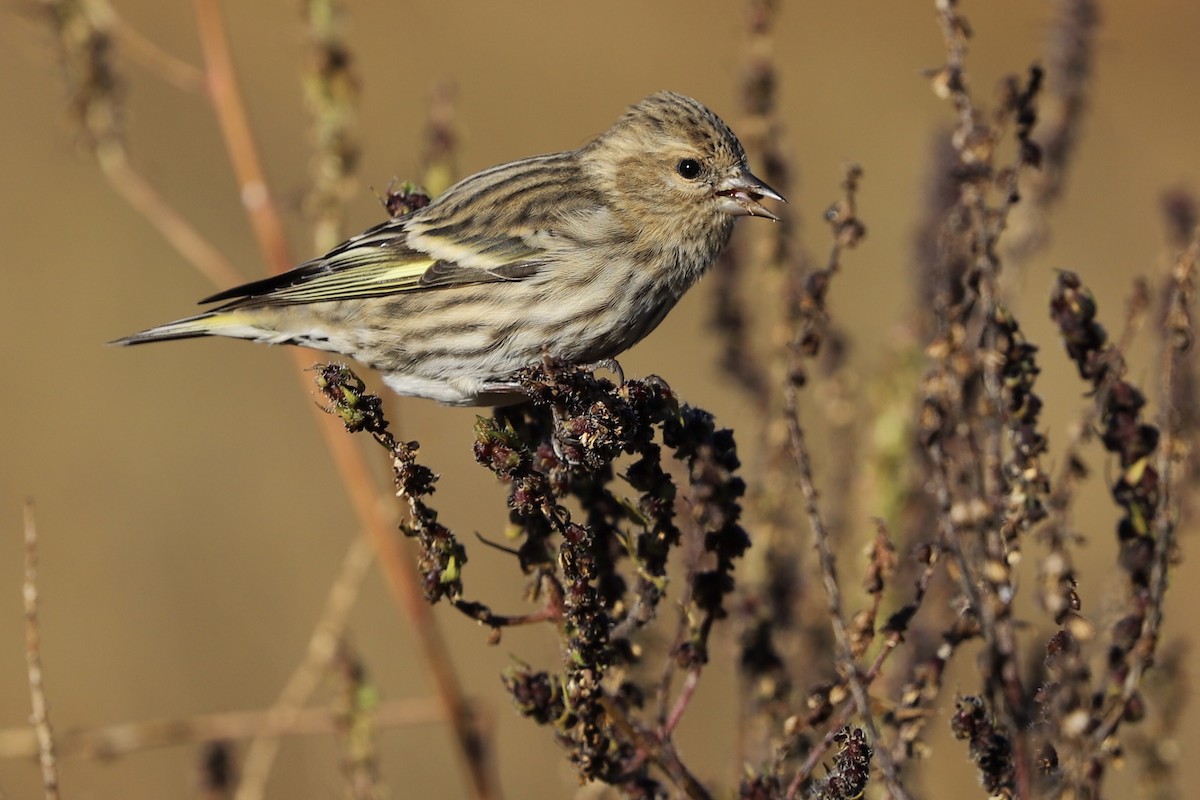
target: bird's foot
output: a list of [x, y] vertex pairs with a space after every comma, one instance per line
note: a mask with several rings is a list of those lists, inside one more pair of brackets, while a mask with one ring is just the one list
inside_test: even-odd
[[607, 358], [585, 365], [585, 368], [593, 372], [602, 369], [608, 370], [616, 376], [618, 385], [625, 384], [625, 378], [623, 369], [617, 360], [612, 358]]

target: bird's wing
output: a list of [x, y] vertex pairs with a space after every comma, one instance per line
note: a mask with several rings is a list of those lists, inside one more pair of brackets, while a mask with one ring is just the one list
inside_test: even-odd
[[354, 237], [323, 256], [305, 263], [287, 272], [232, 288], [204, 299], [202, 303], [230, 301], [229, 305], [262, 304], [294, 304], [381, 296], [404, 292], [473, 283], [521, 280], [535, 274], [547, 264], [545, 250], [519, 237], [495, 236], [483, 241], [474, 241], [453, 261], [436, 257], [410, 246], [404, 218], [386, 221]]

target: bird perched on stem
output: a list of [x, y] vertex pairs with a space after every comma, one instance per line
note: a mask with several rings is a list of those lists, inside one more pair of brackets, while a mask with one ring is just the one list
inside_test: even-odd
[[704, 105], [683, 95], [665, 91], [651, 95], [629, 109], [610, 129], [577, 150], [532, 157], [490, 168], [462, 180], [425, 207], [376, 226], [291, 271], [221, 292], [201, 302], [225, 302], [212, 310], [119, 339], [123, 345], [206, 336], [223, 336], [276, 344], [295, 344], [348, 355], [382, 372], [386, 384], [396, 392], [457, 405], [489, 405], [523, 399], [514, 373], [546, 356], [572, 364], [602, 363], [615, 358], [650, 333], [713, 263], [728, 242], [737, 216], [777, 218], [761, 201], [785, 199], [749, 171], [743, 147], [728, 126]]

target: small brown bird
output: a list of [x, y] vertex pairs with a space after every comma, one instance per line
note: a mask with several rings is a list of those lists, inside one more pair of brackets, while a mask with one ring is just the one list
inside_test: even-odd
[[749, 171], [742, 146], [727, 124], [699, 102], [674, 92], [659, 92], [634, 105], [607, 131], [577, 150], [532, 157], [487, 169], [462, 180], [425, 207], [376, 226], [291, 271], [221, 292], [201, 302], [227, 301], [212, 310], [120, 339], [119, 345], [205, 336], [225, 336], [275, 344], [296, 344], [347, 355], [383, 372], [385, 383], [396, 392], [458, 405], [491, 405], [521, 399], [514, 373], [548, 355], [568, 363], [593, 364], [613, 359], [647, 336], [713, 263], [728, 242], [737, 216], [777, 218], [760, 200], [784, 198]]

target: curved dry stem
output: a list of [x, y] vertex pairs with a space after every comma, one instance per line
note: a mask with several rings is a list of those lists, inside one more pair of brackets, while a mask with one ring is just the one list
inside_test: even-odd
[[691, 773], [680, 759], [669, 741], [646, 731], [626, 714], [607, 694], [601, 694], [599, 701], [613, 725], [630, 741], [635, 743], [641, 756], [648, 759], [659, 767], [685, 795], [692, 800], [712, 800], [712, 795], [702, 783]]
[[1148, 603], [1136, 644], [1132, 648], [1128, 673], [1120, 688], [1120, 695], [1091, 737], [1099, 750], [1125, 719], [1131, 701], [1139, 690], [1146, 670], [1153, 664], [1163, 620], [1165, 596], [1179, 513], [1178, 470], [1181, 445], [1176, 417], [1171, 401], [1177, 395], [1175, 383], [1195, 338], [1190, 307], [1194, 292], [1194, 279], [1197, 263], [1200, 259], [1200, 229], [1196, 229], [1187, 249], [1177, 258], [1170, 275], [1171, 286], [1167, 303], [1159, 392], [1162, 405], [1159, 424], [1162, 440], [1158, 453], [1159, 501], [1153, 524], [1155, 537], [1154, 561], [1151, 567]]
[[270, 191], [236, 78], [222, 14], [217, 0], [194, 0], [199, 37], [204, 59], [208, 97], [213, 106], [237, 181], [241, 199], [260, 249], [270, 269], [277, 274], [290, 269], [295, 263], [289, 251], [279, 212]]
[[56, 740], [50, 723], [42, 670], [40, 647], [40, 632], [38, 616], [38, 534], [32, 500], [26, 500], [24, 508], [24, 576], [23, 591], [25, 626], [25, 649], [28, 683], [30, 692], [32, 709], [30, 720], [36, 740], [36, 752], [41, 771], [45, 800], [57, 800], [59, 780], [57, 765]]
[[[222, 742], [258, 737], [274, 737], [298, 735], [323, 735], [335, 732], [339, 721], [339, 711], [329, 708], [307, 708], [299, 711], [294, 718], [285, 722], [271, 710], [235, 711], [201, 715], [183, 719], [170, 719], [123, 723], [89, 729], [66, 729], [56, 736], [58, 757], [108, 761], [130, 754], [160, 748]], [[372, 721], [378, 728], [385, 728], [440, 723], [446, 719], [440, 705], [434, 698], [413, 698], [383, 703], [373, 711]], [[27, 759], [38, 756], [39, 746], [35, 732], [27, 728], [0, 730], [0, 759]]]
[[303, 660], [294, 671], [274, 705], [267, 712], [268, 724], [250, 743], [243, 764], [235, 800], [253, 800], [264, 796], [266, 783], [281, 745], [280, 738], [266, 734], [266, 728], [289, 731], [304, 710], [305, 705], [316, 690], [335, 656], [349, 614], [357, 600], [362, 583], [372, 562], [373, 551], [366, 536], [362, 534], [353, 540], [329, 592], [326, 603], [312, 634]]
[[[798, 400], [795, 386], [788, 385], [786, 403], [789, 431], [799, 479], [811, 530], [818, 553], [821, 576], [835, 638], [838, 670], [849, 687], [859, 716], [870, 738], [870, 742], [878, 758], [887, 788], [894, 800], [905, 800], [909, 797], [889, 748], [883, 746], [863, 677], [853, 656], [851, 643], [842, 608], [840, 584], [837, 579], [834, 554], [818, 503], [818, 495], [813, 478], [810, 460], [798, 414]], [[801, 782], [799, 774], [788, 787], [788, 798], [796, 798]]]
[[[381, 499], [373, 488], [373, 479], [361, 452], [318, 407], [312, 407], [320, 430], [361, 524], [367, 531], [394, 599], [406, 615], [434, 677], [437, 693], [454, 728], [458, 754], [468, 776], [473, 798], [492, 798], [500, 795], [485, 761], [482, 744], [441, 634], [422, 595], [412, 564], [382, 511]], [[221, 9], [218, 0], [193, 0], [208, 79], [209, 96], [217, 116], [240, 189], [240, 195], [264, 258], [273, 272], [280, 273], [293, 266], [277, 207], [271, 196], [236, 79]], [[308, 357], [297, 349], [291, 353], [299, 368], [298, 377], [308, 386], [303, 370], [309, 368]]]
[[106, 142], [97, 148], [97, 160], [109, 184], [132, 208], [140, 214], [198, 271], [218, 287], [241, 284], [245, 279], [233, 264], [180, 213], [130, 162], [123, 145], [116, 142]]
[[200, 92], [205, 90], [205, 75], [204, 71], [163, 49], [156, 43], [125, 21], [114, 11], [109, 11], [112, 15], [112, 29], [115, 36], [132, 58], [143, 64], [151, 74], [184, 91]]

